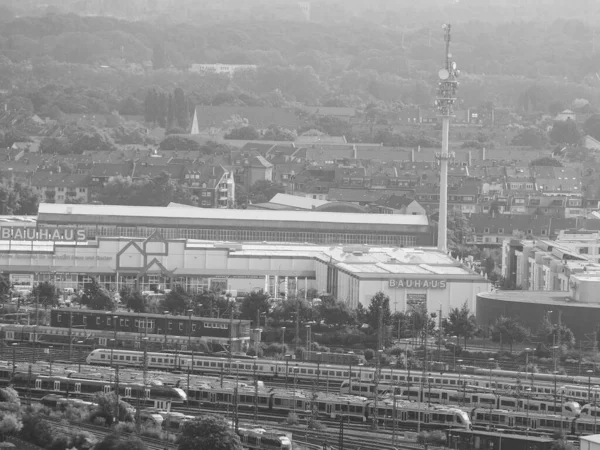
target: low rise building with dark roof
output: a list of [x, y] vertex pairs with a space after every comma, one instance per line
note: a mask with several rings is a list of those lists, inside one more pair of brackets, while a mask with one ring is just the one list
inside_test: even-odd
[[393, 194], [381, 198], [372, 204], [370, 206], [372, 212], [382, 214], [397, 214], [420, 215], [426, 215], [426, 210], [413, 198], [405, 195]]
[[52, 203], [59, 203], [59, 204], [76, 202], [85, 203], [89, 202], [89, 194], [91, 182], [91, 175], [75, 175], [59, 173], [55, 174], [40, 172], [32, 176], [31, 185], [34, 189], [41, 197], [43, 202]]

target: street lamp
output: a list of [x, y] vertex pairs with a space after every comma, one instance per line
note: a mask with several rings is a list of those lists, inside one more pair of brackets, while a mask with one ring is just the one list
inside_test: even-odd
[[586, 371], [588, 375], [588, 401], [590, 401], [591, 397], [591, 377], [594, 372], [592, 369]]
[[359, 390], [360, 394], [358, 394], [362, 396], [362, 368], [364, 365], [364, 363], [360, 363], [358, 364], [359, 368]]
[[51, 346], [48, 346], [49, 364], [49, 375], [52, 376], [52, 362], [53, 364], [52, 350], [53, 346], [49, 345]]
[[492, 389], [492, 367], [495, 360], [494, 358], [488, 358], [488, 362], [490, 363], [489, 369], [490, 381], [490, 389]]
[[316, 353], [317, 357], [317, 387], [319, 387], [320, 383], [320, 366], [321, 352], [318, 352]]
[[557, 361], [556, 352], [560, 347], [556, 345], [555, 344], [552, 348], [553, 352], [554, 371], [555, 373], [557, 370]]
[[310, 360], [310, 357], [312, 349], [312, 345], [311, 338], [312, 338], [311, 334], [312, 326], [315, 322], [309, 321], [311, 322], [306, 323], [305, 326], [306, 330], [307, 352], [307, 358], [304, 360]]
[[286, 352], [285, 343], [285, 335], [286, 327], [281, 327], [281, 342], [282, 360], [284, 357]]
[[13, 346], [13, 354], [12, 363], [13, 365], [12, 374], [14, 378], [16, 367], [16, 349], [18, 345], [18, 343], [14, 343], [10, 344]]
[[529, 428], [529, 418], [530, 402], [529, 404], [530, 398], [530, 394], [532, 390], [531, 388], [526, 388], [527, 405], [526, 418], [526, 430], [527, 436], [528, 438]]
[[554, 411], [556, 414], [557, 400], [557, 376], [558, 372], [556, 371], [553, 372], [554, 376]]
[[329, 392], [329, 374], [331, 366], [329, 365], [324, 366], [329, 370], [327, 370], [326, 387], [326, 394], [330, 393]]
[[80, 374], [81, 370], [81, 352], [82, 344], [84, 344], [84, 341], [77, 341], [78, 346], [79, 344], [78, 351], [78, 371]]
[[428, 382], [428, 407], [430, 407], [431, 401], [431, 383], [433, 380], [432, 376], [431, 378], [431, 373], [429, 373]]

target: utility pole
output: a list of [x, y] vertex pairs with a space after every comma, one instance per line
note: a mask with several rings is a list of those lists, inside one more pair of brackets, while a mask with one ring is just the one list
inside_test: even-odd
[[[69, 313], [69, 328], [68, 333], [69, 337], [68, 358], [69, 361], [71, 361], [72, 355], [72, 339], [73, 341], [72, 332], [72, 323], [73, 315], [72, 311], [70, 312]], [[112, 363], [112, 354], [111, 356], [111, 365]]]
[[[344, 450], [344, 419], [343, 414], [341, 417], [340, 415], [339, 435], [339, 450]], [[348, 413], [349, 415], [349, 410]]]
[[438, 250], [445, 254], [448, 252], [447, 241], [448, 191], [448, 164], [451, 157], [448, 151], [449, 141], [449, 131], [450, 119], [454, 114], [453, 105], [456, 100], [457, 80], [459, 72], [456, 68], [456, 63], [451, 61], [450, 47], [451, 35], [451, 25], [444, 23], [443, 28], [445, 31], [445, 68], [439, 70], [438, 75], [440, 80], [436, 104], [438, 111], [438, 115], [442, 117], [442, 145], [441, 152], [435, 155], [440, 162], [440, 198], [438, 228]]
[[440, 303], [439, 315], [438, 324], [438, 360], [439, 360], [441, 353], [441, 347], [442, 327], [442, 307]]
[[[229, 374], [231, 374], [232, 353], [233, 347], [233, 317], [234, 311], [233, 304], [230, 300], [230, 296], [228, 293], [226, 297], [228, 300], [230, 309], [229, 332]], [[236, 396], [237, 394], [237, 387], [236, 389]], [[237, 405], [237, 401], [236, 399], [236, 403]], [[236, 429], [237, 431], [237, 426]]]
[[117, 365], [115, 369], [115, 384], [116, 402], [115, 408], [116, 410], [115, 421], [118, 425], [119, 421], [119, 412], [120, 414], [119, 407], [119, 366]]
[[254, 377], [254, 386], [255, 390], [254, 394], [254, 422], [257, 423], [258, 403], [258, 386], [257, 369], [257, 365], [255, 361], [253, 365]]
[[295, 341], [294, 350], [296, 350], [298, 346], [299, 342], [299, 336], [300, 316], [300, 300], [297, 296], [296, 299], [296, 312], [295, 333]]

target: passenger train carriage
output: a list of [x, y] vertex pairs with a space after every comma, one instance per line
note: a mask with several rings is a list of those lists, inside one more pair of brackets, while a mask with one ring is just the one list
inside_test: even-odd
[[[11, 381], [16, 390], [21, 391], [25, 390], [33, 392], [52, 393], [78, 397], [90, 397], [99, 392], [112, 393], [116, 387], [116, 382], [112, 380], [103, 380], [58, 376], [51, 376], [21, 372], [16, 372]], [[187, 396], [184, 391], [176, 387], [151, 385], [147, 386], [137, 383], [119, 382], [119, 394], [123, 400], [129, 399], [165, 409], [171, 406], [183, 406], [187, 400]]]
[[[254, 377], [255, 373], [259, 379], [269, 379], [284, 378], [313, 381], [318, 377], [323, 380], [342, 383], [342, 394], [358, 394], [365, 397], [374, 397], [374, 368], [366, 367], [325, 365], [308, 362], [254, 359], [234, 359], [230, 363], [228, 358], [202, 355], [146, 352], [147, 369], [171, 370], [175, 369], [195, 373], [221, 376], [234, 373], [238, 376]], [[520, 396], [527, 388], [532, 397], [547, 397], [554, 394], [554, 383], [541, 378], [549, 374], [534, 374], [535, 382], [531, 381], [531, 374], [504, 371], [500, 371], [504, 377], [509, 373], [515, 378], [491, 378], [488, 369], [485, 376], [456, 373], [442, 373], [426, 374], [382, 367], [381, 372], [379, 392], [390, 391], [392, 385], [407, 386], [412, 385], [416, 386], [420, 385], [459, 390], [471, 388], [475, 390], [492, 390], [497, 394], [509, 396]], [[86, 357], [87, 364], [111, 365], [111, 354], [113, 363], [120, 366], [141, 368], [144, 364], [144, 352], [123, 350], [95, 349]], [[589, 389], [587, 377], [563, 377], [583, 383], [580, 385], [564, 385], [557, 394], [570, 401], [581, 403], [585, 400], [595, 398], [600, 400], [600, 392]], [[408, 397], [416, 398], [418, 394], [414, 390]], [[356, 384], [360, 385], [360, 392], [356, 392]], [[479, 402], [472, 402], [475, 406], [479, 406]], [[497, 404], [498, 408], [508, 405]], [[448, 403], [456, 403], [449, 398]], [[483, 396], [479, 401], [486, 401]], [[352, 391], [349, 389], [352, 382]]]
[[[373, 416], [374, 402], [362, 397], [337, 395], [320, 393], [314, 401], [311, 394], [303, 391], [290, 392], [282, 389], [257, 390], [252, 386], [238, 386], [236, 399], [235, 390], [230, 386], [221, 387], [217, 383], [190, 387], [190, 402], [198, 402], [199, 405], [220, 408], [236, 405], [241, 409], [250, 409], [256, 406], [260, 411], [278, 412], [284, 414], [294, 410], [298, 412], [311, 414], [314, 408], [320, 417], [332, 419], [346, 418], [353, 422], [369, 422]], [[438, 405], [429, 406], [412, 402], [397, 402], [396, 409], [398, 423], [407, 424], [416, 424], [420, 416], [423, 423], [432, 427], [449, 427], [469, 428], [471, 423], [468, 414], [459, 409]], [[392, 402], [381, 401], [378, 405], [378, 410], [380, 418], [391, 423], [393, 406]]]

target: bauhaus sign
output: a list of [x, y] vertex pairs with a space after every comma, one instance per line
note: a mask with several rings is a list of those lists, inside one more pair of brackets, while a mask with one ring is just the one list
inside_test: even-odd
[[447, 285], [447, 281], [443, 280], [435, 279], [436, 280], [428, 279], [389, 279], [389, 288], [410, 288], [433, 289], [445, 289]]
[[82, 241], [86, 240], [86, 233], [84, 229], [64, 228], [59, 227], [53, 228], [16, 227], [0, 227], [0, 239], [5, 240], [55, 241]]

